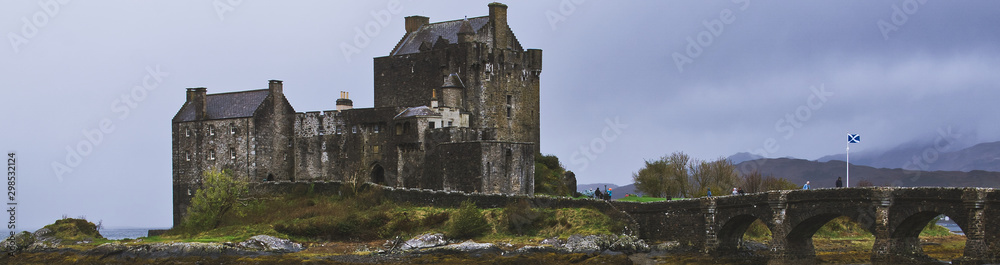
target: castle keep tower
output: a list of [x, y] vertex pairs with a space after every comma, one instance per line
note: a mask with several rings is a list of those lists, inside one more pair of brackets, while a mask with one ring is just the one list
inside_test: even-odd
[[424, 105], [431, 100], [430, 89], [442, 87], [445, 77], [455, 74], [464, 84], [465, 88], [458, 92], [462, 108], [470, 113], [470, 127], [484, 131], [481, 140], [493, 140], [534, 143], [534, 151], [538, 152], [540, 139], [539, 122], [539, 77], [542, 67], [542, 51], [537, 49], [524, 49], [507, 24], [507, 6], [499, 3], [490, 3], [488, 16], [477, 17], [427, 24], [429, 18], [420, 16], [406, 17], [407, 33], [391, 52], [389, 56], [375, 58], [375, 107], [406, 107]]
[[230, 170], [237, 178], [252, 182], [321, 181], [369, 182], [393, 187], [508, 194], [534, 194], [534, 156], [539, 150], [539, 77], [541, 70], [541, 49], [523, 49], [507, 24], [507, 5], [491, 3], [486, 16], [431, 23], [429, 17], [411, 16], [405, 19], [405, 34], [389, 55], [374, 59], [375, 98], [373, 108], [355, 108], [347, 92], [342, 92], [332, 110], [296, 112], [284, 97], [282, 81], [270, 80], [266, 89], [214, 94], [207, 94], [205, 88], [188, 88], [186, 101], [172, 121], [174, 208], [174, 225], [181, 223], [195, 191], [201, 186], [202, 173], [213, 168]]

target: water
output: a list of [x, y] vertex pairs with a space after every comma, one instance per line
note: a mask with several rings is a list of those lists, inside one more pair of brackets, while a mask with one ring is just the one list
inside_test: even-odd
[[134, 239], [141, 237], [146, 237], [148, 232], [151, 228], [107, 228], [101, 230], [99, 233], [107, 239], [116, 240], [127, 238]]
[[950, 220], [940, 219], [942, 220], [938, 220], [937, 224], [949, 229], [951, 232], [960, 235], [964, 235], [964, 233], [958, 225], [953, 221], [949, 219]]

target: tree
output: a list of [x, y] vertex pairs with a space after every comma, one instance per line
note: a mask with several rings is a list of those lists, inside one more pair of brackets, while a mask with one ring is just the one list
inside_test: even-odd
[[[572, 196], [576, 190], [575, 186], [570, 188], [569, 178], [566, 176], [567, 172], [556, 156], [552, 155], [535, 154], [535, 170], [534, 185], [536, 194], [546, 194], [560, 196]], [[573, 174], [572, 182], [575, 182], [575, 174]]]
[[645, 161], [645, 166], [637, 172], [633, 174], [633, 180], [637, 190], [648, 195], [656, 197], [677, 196], [687, 197], [690, 193], [688, 191], [688, 176], [687, 166], [690, 159], [689, 156], [681, 152], [676, 152], [668, 156], [664, 156], [657, 160], [649, 161]]
[[798, 188], [797, 185], [783, 178], [777, 178], [772, 175], [764, 176], [759, 172], [755, 170], [742, 176], [742, 186], [745, 192], [750, 193], [764, 192], [774, 190], [785, 190]]
[[187, 210], [187, 215], [182, 226], [190, 229], [199, 230], [207, 230], [216, 228], [220, 223], [223, 216], [236, 208], [239, 199], [248, 192], [247, 183], [243, 181], [233, 178], [228, 170], [224, 171], [220, 171], [215, 168], [203, 174], [204, 178], [202, 182], [202, 187], [197, 190], [191, 204]]
[[736, 166], [723, 156], [718, 159], [711, 162], [702, 161], [690, 164], [691, 178], [694, 189], [689, 191], [693, 194], [700, 196], [706, 195], [708, 188], [715, 190], [715, 195], [725, 195], [733, 188], [739, 185], [739, 176], [736, 170]]

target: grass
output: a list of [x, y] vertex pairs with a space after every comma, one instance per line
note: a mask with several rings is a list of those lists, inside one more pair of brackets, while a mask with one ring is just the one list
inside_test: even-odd
[[[425, 233], [448, 233], [450, 225], [458, 214], [459, 208], [421, 207], [397, 204], [384, 199], [377, 190], [358, 193], [354, 196], [321, 196], [308, 193], [293, 194], [279, 198], [243, 201], [237, 210], [223, 216], [218, 228], [202, 231], [175, 229], [162, 236], [143, 238], [143, 242], [239, 242], [256, 235], [264, 234], [301, 242], [338, 241], [358, 242], [391, 239], [397, 237], [408, 238]], [[481, 242], [536, 242], [541, 239], [554, 237], [567, 238], [573, 234], [612, 234], [620, 231], [624, 224], [607, 216], [594, 208], [566, 208], [560, 209], [532, 208], [529, 215], [524, 213], [513, 214], [518, 217], [531, 216], [516, 225], [511, 225], [511, 212], [505, 208], [475, 209], [485, 218], [488, 228], [486, 232], [472, 238]]]

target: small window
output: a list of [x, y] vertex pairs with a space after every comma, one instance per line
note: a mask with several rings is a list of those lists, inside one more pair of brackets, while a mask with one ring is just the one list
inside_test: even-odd
[[375, 124], [374, 127], [374, 133], [379, 133], [380, 131], [380, 126], [379, 124]]
[[230, 153], [231, 159], [236, 159], [236, 152], [234, 148], [230, 148]]
[[398, 122], [395, 126], [396, 135], [402, 135], [403, 133], [403, 124], [398, 124]]
[[336, 129], [336, 134], [342, 134], [343, 130], [341, 126], [337, 126]]
[[429, 127], [430, 129], [434, 129], [435, 127], [435, 122], [429, 122]]
[[355, 125], [353, 126], [352, 127], [352, 133], [357, 133], [357, 126]]
[[231, 123], [230, 126], [230, 133], [232, 134], [236, 134], [236, 125], [233, 123]]
[[373, 152], [377, 154], [378, 153], [380, 153], [380, 146], [378, 145], [374, 145], [372, 148]]
[[453, 125], [453, 121], [448, 121], [448, 127], [452, 127]]
[[506, 103], [507, 105], [511, 105], [512, 103], [512, 95], [507, 95], [506, 98]]
[[214, 126], [215, 125], [209, 125], [209, 134], [210, 136], [214, 136], [215, 135]]
[[185, 128], [185, 135], [186, 137], [190, 137], [191, 133], [191, 132], [190, 128]]
[[187, 151], [185, 151], [185, 161], [189, 161], [191, 160], [190, 153]]
[[511, 118], [512, 116], [512, 107], [508, 106], [507, 105], [506, 111], [507, 109], [507, 118]]
[[215, 159], [215, 154], [214, 150], [209, 152], [208, 160], [215, 160], [216, 158]]

